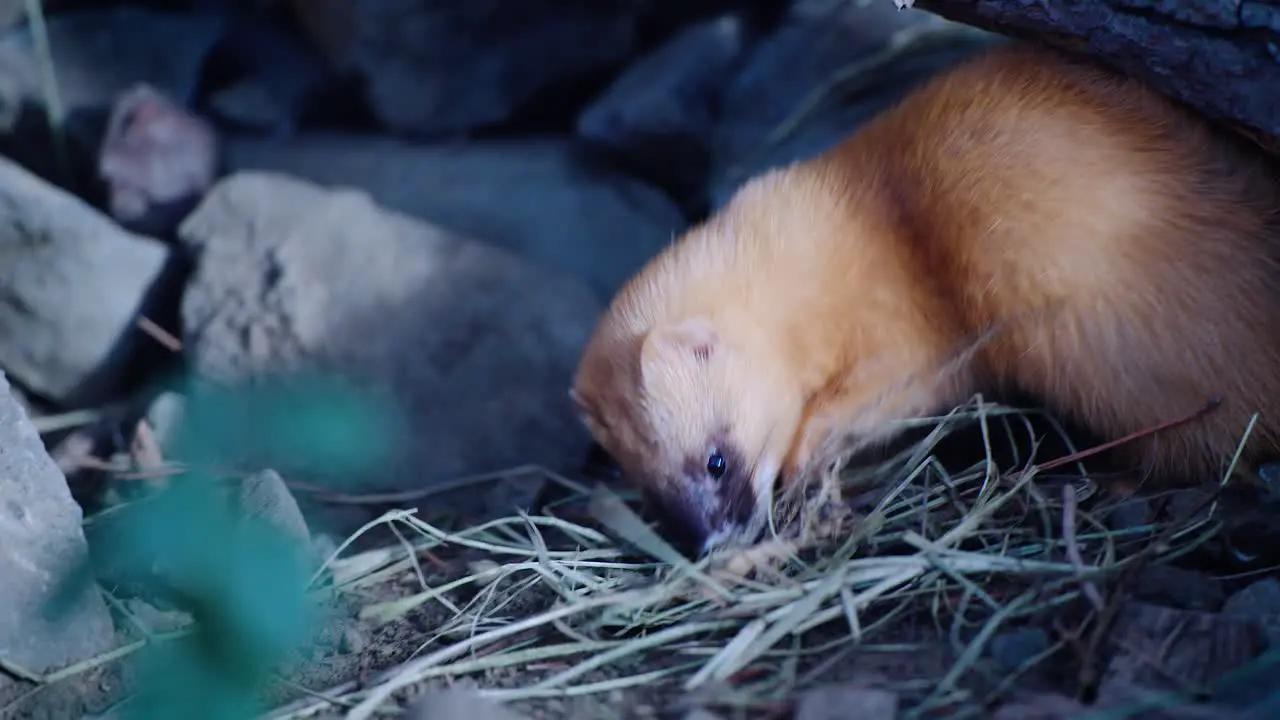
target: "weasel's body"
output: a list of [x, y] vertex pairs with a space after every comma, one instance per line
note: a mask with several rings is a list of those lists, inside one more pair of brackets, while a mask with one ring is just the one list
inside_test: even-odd
[[1257, 153], [1135, 81], [1049, 51], [1016, 46], [996, 49], [929, 82], [822, 156], [762, 175], [746, 184], [725, 208], [660, 254], [617, 294], [582, 357], [573, 393], [592, 432], [629, 475], [665, 507], [673, 528], [702, 548], [752, 538], [761, 528], [776, 481], [791, 482], [832, 432], [873, 444], [894, 433], [891, 421], [948, 409], [978, 391], [1018, 388], [1106, 437], [1117, 437], [1192, 413], [1214, 398], [1222, 405], [1203, 417], [1127, 446], [1146, 469], [1185, 478], [1219, 470], [1231, 457], [1254, 411], [1262, 413], [1247, 445], [1255, 456], [1276, 451], [1280, 427], [1280, 175]]

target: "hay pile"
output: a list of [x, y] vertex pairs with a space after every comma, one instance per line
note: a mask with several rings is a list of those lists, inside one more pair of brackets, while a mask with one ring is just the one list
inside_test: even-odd
[[[423, 641], [415, 658], [344, 696], [307, 700], [274, 717], [298, 719], [332, 702], [347, 707], [351, 720], [369, 718], [396, 692], [427, 679], [474, 678], [488, 696], [507, 701], [595, 695], [644, 686], [680, 695], [734, 682], [731, 702], [740, 706], [773, 707], [813, 683], [823, 670], [855, 650], [895, 642], [895, 623], [927, 621], [951, 639], [957, 659], [935, 683], [899, 688], [912, 716], [943, 707], [953, 716], [978, 712], [990, 698], [1008, 689], [1024, 671], [1063, 648], [1059, 640], [978, 698], [960, 682], [997, 632], [1020, 623], [1061, 616], [1068, 607], [1085, 643], [1099, 644], [1116, 603], [1107, 590], [1118, 576], [1141, 565], [1169, 561], [1214, 532], [1213, 507], [1179, 523], [1110, 529], [1104, 519], [1119, 500], [1103, 498], [1080, 470], [1046, 479], [1045, 467], [1074, 465], [1019, 457], [1011, 467], [998, 468], [990, 450], [995, 433], [1029, 433], [1028, 414], [978, 400], [948, 415], [915, 422], [932, 429], [921, 442], [876, 467], [839, 471], [846, 493], [878, 486], [869, 511], [840, 518], [824, 528], [809, 523], [793, 538], [778, 537], [750, 551], [686, 561], [651, 531], [614, 495], [555, 479], [590, 497], [591, 512], [632, 544], [630, 548], [596, 529], [552, 516], [516, 516], [449, 534], [405, 512], [391, 512], [379, 520], [413, 532], [413, 547], [383, 550], [341, 558], [341, 548], [315, 578], [349, 591], [415, 571], [417, 554], [453, 547], [480, 551], [493, 559], [472, 563], [466, 577], [364, 610], [365, 618], [392, 619], [426, 603], [442, 604], [452, 619]], [[934, 456], [935, 445], [951, 431], [976, 424], [987, 441], [987, 459], [960, 473], [947, 473]], [[488, 672], [538, 666], [557, 668], [523, 687], [484, 687]], [[557, 599], [539, 612], [523, 616], [510, 610], [517, 598], [539, 586]], [[474, 593], [465, 604], [451, 599], [467, 585]], [[590, 681], [593, 671], [612, 669], [611, 679]]]

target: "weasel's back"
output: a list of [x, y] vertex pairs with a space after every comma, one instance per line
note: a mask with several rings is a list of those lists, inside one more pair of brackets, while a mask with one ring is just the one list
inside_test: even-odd
[[[1224, 404], [1210, 416], [1149, 440], [1139, 450], [1154, 469], [1183, 473], [1207, 471], [1231, 455], [1254, 411], [1263, 413], [1250, 443], [1257, 452], [1274, 453], [1280, 422], [1280, 191], [1275, 168], [1263, 155], [1132, 80], [1049, 51], [1014, 45], [993, 51], [925, 85], [831, 153], [791, 171], [824, 177], [834, 187], [845, 187], [844, 210], [854, 216], [871, 203], [891, 216], [896, 231], [877, 240], [893, 243], [921, 286], [970, 338], [1002, 325], [980, 358], [990, 381], [1020, 386], [1109, 436], [1119, 436], [1186, 415], [1213, 398]], [[859, 254], [868, 239], [859, 236], [838, 252]]]

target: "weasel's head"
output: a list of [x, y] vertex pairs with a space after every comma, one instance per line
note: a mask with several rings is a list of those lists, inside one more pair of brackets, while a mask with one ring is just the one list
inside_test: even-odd
[[775, 486], [797, 433], [803, 401], [767, 345], [750, 345], [751, 333], [734, 333], [701, 315], [661, 323], [636, 338], [598, 331], [584, 352], [571, 393], [591, 434], [618, 462], [624, 475], [655, 505], [666, 537], [687, 552], [698, 553], [724, 546], [755, 542], [767, 525]]

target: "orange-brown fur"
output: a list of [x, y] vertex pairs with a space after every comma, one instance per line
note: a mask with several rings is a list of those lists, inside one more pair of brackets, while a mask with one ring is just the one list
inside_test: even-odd
[[[594, 435], [636, 483], [660, 496], [687, 493], [712, 433], [724, 432], [748, 463], [759, 516], [778, 476], [790, 483], [829, 432], [849, 433], [866, 443], [889, 439], [893, 420], [950, 408], [977, 391], [1019, 388], [1106, 437], [1119, 437], [1195, 411], [1213, 397], [1223, 401], [1217, 411], [1127, 447], [1146, 470], [1182, 479], [1217, 471], [1232, 455], [1254, 411], [1262, 413], [1248, 445], [1252, 458], [1275, 451], [1280, 429], [1280, 176], [1259, 154], [1139, 83], [1051, 51], [1015, 44], [988, 52], [936, 78], [820, 157], [765, 173], [746, 184], [728, 205], [655, 258], [617, 294], [582, 357], [573, 392]], [[745, 538], [736, 526], [710, 544]], [[956, 360], [966, 346], [974, 351], [968, 361]]]

